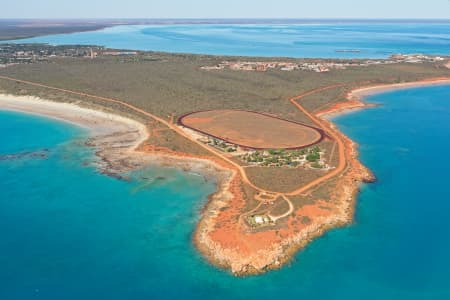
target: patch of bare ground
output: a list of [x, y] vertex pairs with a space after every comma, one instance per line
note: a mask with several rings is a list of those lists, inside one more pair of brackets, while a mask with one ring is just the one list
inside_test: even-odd
[[194, 156], [210, 156], [210, 153], [205, 150], [186, 138], [178, 134], [171, 129], [166, 126], [154, 122], [149, 123], [149, 137], [145, 144], [148, 150], [152, 147], [169, 149], [174, 152], [185, 153], [190, 154]]
[[326, 171], [322, 170], [315, 170], [304, 167], [289, 168], [285, 167], [268, 167], [252, 166], [245, 169], [250, 180], [255, 184], [261, 188], [277, 192], [290, 192], [302, 185], [320, 177], [323, 176]]
[[289, 206], [287, 202], [280, 196], [272, 203], [268, 209], [268, 211], [271, 215], [275, 215], [275, 216], [284, 214], [285, 213], [289, 210]]
[[314, 144], [322, 139], [322, 133], [315, 128], [306, 126], [302, 124], [278, 118], [267, 114], [263, 114], [256, 112], [240, 110], [212, 110], [196, 112], [184, 116], [179, 119], [180, 123], [190, 128], [231, 143], [242, 146], [257, 149], [276, 149], [299, 148]]

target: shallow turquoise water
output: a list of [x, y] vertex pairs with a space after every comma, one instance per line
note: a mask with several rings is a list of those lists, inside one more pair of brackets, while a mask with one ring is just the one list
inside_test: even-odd
[[[138, 25], [117, 26], [93, 32], [54, 35], [14, 41], [16, 43], [32, 42], [56, 44], [104, 45], [111, 48], [206, 54], [248, 56], [274, 56], [328, 58], [384, 58], [397, 53], [450, 54], [450, 22], [437, 24], [429, 23], [353, 23], [295, 24], [277, 25], [273, 24], [255, 25], [156, 25], [152, 26]], [[335, 50], [359, 50], [359, 53], [337, 52]]]
[[[214, 190], [214, 183], [195, 175], [168, 169], [150, 169], [135, 174], [131, 182], [120, 181], [97, 173], [89, 164], [94, 158], [90, 150], [80, 145], [86, 133], [77, 128], [51, 120], [10, 112], [0, 112], [1, 155], [48, 149], [48, 159], [28, 157], [0, 162], [0, 299], [142, 299], [272, 299], [276, 298], [317, 299], [450, 299], [450, 226], [448, 222], [450, 191], [447, 187], [450, 160], [450, 85], [391, 92], [370, 97], [370, 101], [381, 103], [379, 107], [340, 117], [336, 121], [341, 129], [360, 144], [361, 158], [378, 176], [378, 183], [364, 186], [358, 198], [355, 222], [350, 226], [332, 231], [314, 242], [297, 255], [293, 263], [279, 270], [260, 276], [245, 278], [236, 278], [207, 264], [193, 248], [191, 237], [201, 208], [208, 194]], [[165, 177], [152, 183], [142, 179], [143, 173], [150, 178]]]

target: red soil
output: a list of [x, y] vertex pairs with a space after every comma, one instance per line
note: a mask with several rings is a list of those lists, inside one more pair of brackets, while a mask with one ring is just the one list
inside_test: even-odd
[[[199, 157], [192, 155], [175, 152], [166, 148], [144, 145], [140, 147], [140, 151], [184, 158], [198, 158], [210, 160], [219, 168], [228, 170], [230, 175], [226, 178], [222, 178], [218, 192], [212, 196], [197, 227], [194, 240], [200, 251], [207, 256], [209, 260], [215, 264], [227, 267], [237, 274], [245, 274], [263, 272], [268, 269], [280, 267], [283, 263], [290, 259], [295, 251], [304, 246], [313, 238], [320, 235], [327, 229], [347, 223], [352, 219], [354, 196], [361, 182], [373, 180], [373, 175], [358, 161], [356, 147], [352, 141], [335, 129], [332, 123], [325, 120], [320, 120], [310, 113], [305, 111], [308, 116], [334, 138], [339, 144], [340, 163], [338, 168], [319, 179], [300, 188], [291, 194], [296, 195], [309, 191], [329, 181], [332, 177], [335, 181], [329, 190], [329, 199], [325, 200], [317, 199], [314, 204], [306, 205], [296, 208], [295, 212], [286, 218], [284, 223], [279, 223], [280, 229], [268, 228], [263, 231], [256, 231], [248, 227], [241, 221], [241, 217], [246, 207], [246, 201], [242, 188], [243, 183], [253, 187], [246, 177], [245, 171], [231, 161], [227, 161], [225, 157], [212, 151], [210, 156]], [[174, 126], [159, 118], [121, 101], [102, 97], [87, 95], [109, 102], [119, 103], [163, 123], [182, 135]], [[362, 107], [360, 100], [353, 99], [347, 102], [338, 104], [320, 114], [339, 112], [348, 107]], [[304, 110], [296, 101], [306, 95], [343, 85], [334, 85], [308, 92], [290, 100], [299, 110]], [[49, 87], [53, 89], [82, 95], [86, 94]], [[426, 80], [424, 84], [436, 83], [440, 80]], [[201, 119], [199, 123], [210, 121]], [[33, 84], [39, 86], [48, 87], [40, 84]], [[33, 83], [21, 81], [28, 84]]]
[[240, 110], [215, 110], [196, 112], [185, 115], [180, 118], [178, 122], [184, 126], [207, 135], [238, 145], [249, 148], [258, 149], [292, 149], [310, 146], [320, 141], [323, 137], [322, 132], [316, 128], [260, 113]]

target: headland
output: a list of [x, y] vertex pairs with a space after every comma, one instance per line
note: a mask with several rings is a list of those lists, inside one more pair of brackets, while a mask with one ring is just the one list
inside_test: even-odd
[[[373, 181], [375, 176], [358, 161], [357, 145], [337, 129], [328, 117], [349, 109], [369, 107], [361, 98], [369, 93], [384, 91], [390, 88], [403, 88], [429, 84], [448, 84], [450, 76], [446, 61], [429, 59], [413, 64], [402, 61], [394, 63], [362, 65], [358, 63], [348, 69], [330, 70], [326, 72], [298, 69], [288, 71], [273, 69], [251, 72], [239, 70], [206, 70], [201, 67], [226, 60], [222, 57], [166, 54], [149, 52], [112, 56], [108, 54], [79, 58], [49, 58], [48, 62], [12, 65], [0, 70], [0, 91], [5, 95], [3, 107], [51, 116], [91, 128], [94, 137], [87, 142], [95, 147], [103, 162], [102, 171], [120, 178], [124, 172], [152, 164], [174, 167], [202, 173], [217, 180], [218, 188], [204, 209], [194, 235], [194, 244], [211, 263], [225, 268], [237, 275], [257, 274], [280, 267], [290, 260], [297, 251], [329, 229], [345, 225], [352, 221], [355, 198], [361, 183]], [[215, 111], [223, 109], [235, 111], [250, 110], [274, 117], [257, 119], [266, 126], [279, 119], [293, 122], [277, 122], [281, 133], [287, 125], [295, 123], [315, 128], [323, 132], [324, 138], [299, 149], [264, 149], [264, 145], [272, 145], [270, 136], [258, 135], [258, 150], [233, 143], [233, 140], [194, 130], [176, 122], [182, 115], [202, 111]], [[234, 127], [226, 125], [231, 121], [223, 119], [216, 129], [226, 138]], [[244, 131], [231, 133], [248, 140], [258, 129], [251, 126]], [[194, 120], [201, 123], [214, 121], [207, 116]], [[174, 78], [183, 73], [183, 80], [168, 82], [166, 78]], [[28, 96], [33, 96], [59, 103], [55, 104]], [[296, 60], [290, 60], [292, 64], [301, 65]], [[322, 62], [302, 62], [316, 65]], [[339, 63], [326, 61], [327, 65]]]

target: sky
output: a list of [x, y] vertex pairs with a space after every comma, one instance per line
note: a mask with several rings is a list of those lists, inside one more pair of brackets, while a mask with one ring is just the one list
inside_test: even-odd
[[413, 18], [436, 19], [450, 19], [450, 0], [334, 0], [157, 0], [80, 0], [72, 1], [50, 0], [4, 0], [1, 6], [0, 18]]

